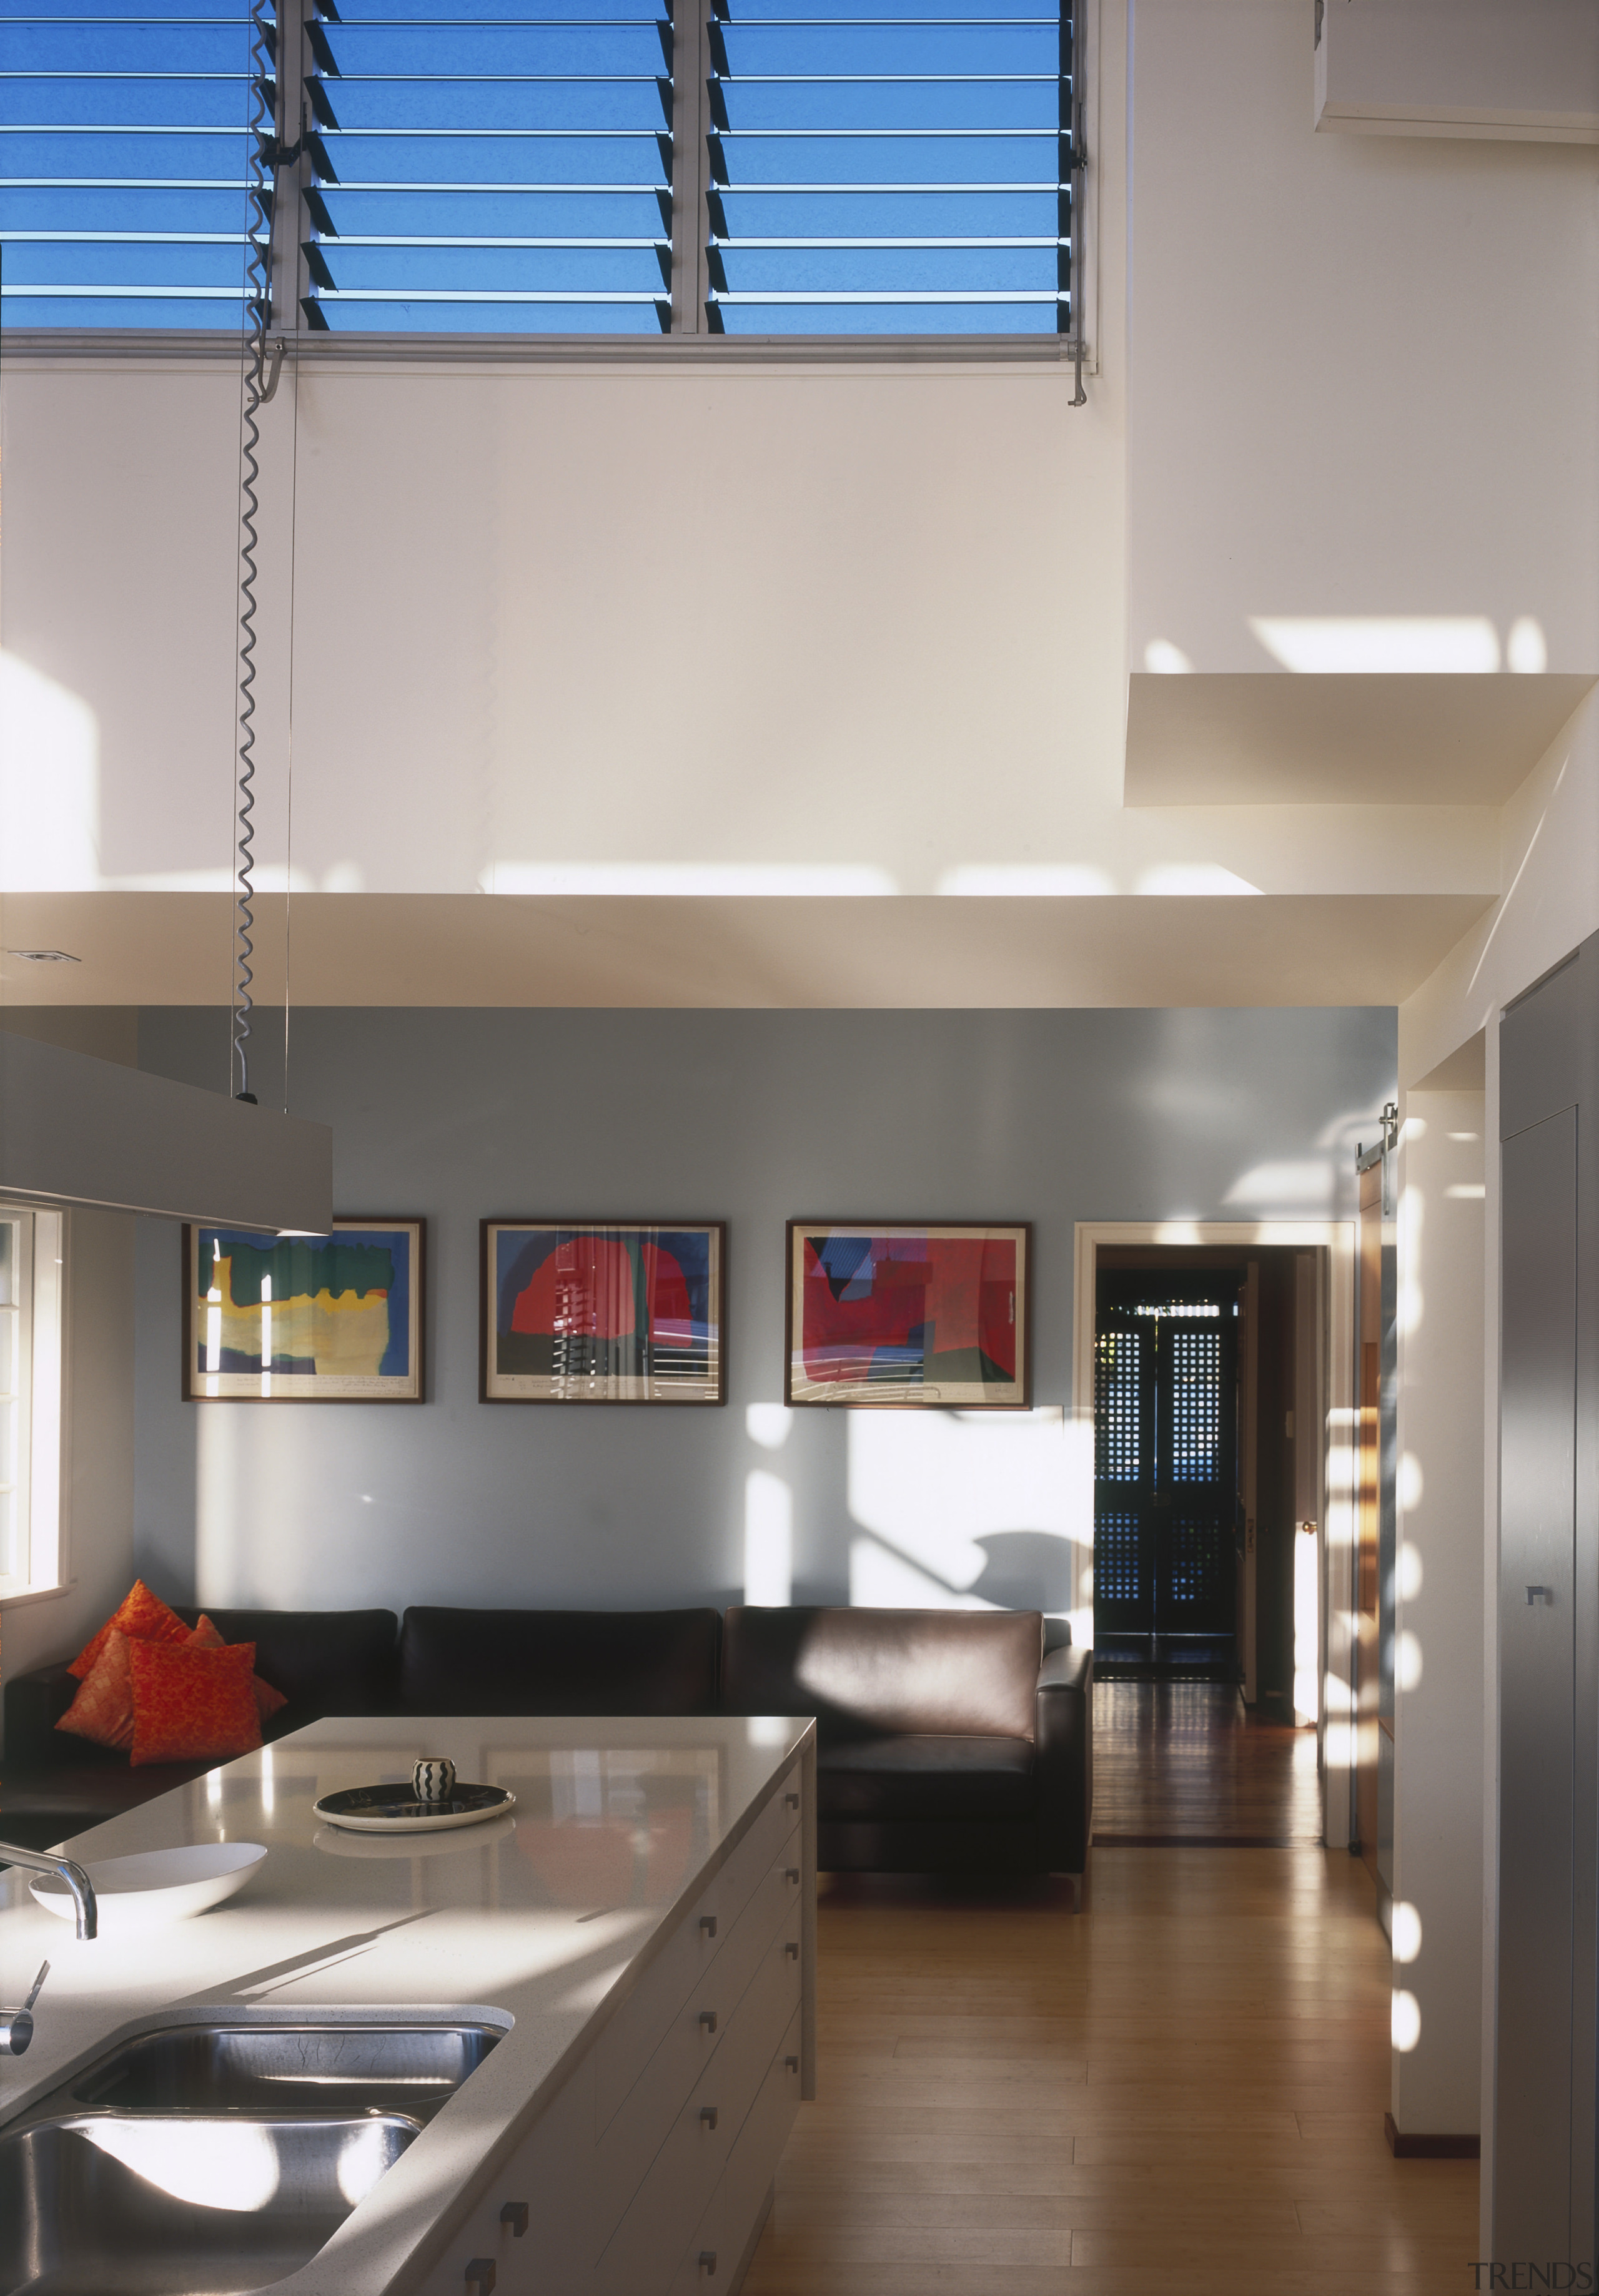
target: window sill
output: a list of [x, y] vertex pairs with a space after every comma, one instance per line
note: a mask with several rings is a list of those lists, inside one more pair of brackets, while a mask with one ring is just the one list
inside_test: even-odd
[[[426, 333], [316, 333], [269, 330], [268, 341], [282, 341], [309, 372], [391, 365], [453, 364], [465, 369], [561, 366], [639, 366], [734, 370], [750, 367], [892, 368], [935, 365], [1042, 366], [1070, 371], [1076, 355], [1071, 340], [1055, 335], [668, 336], [501, 335]], [[240, 335], [225, 331], [6, 329], [6, 357], [29, 360], [225, 361], [236, 368], [242, 354]], [[1099, 363], [1091, 345], [1084, 346], [1084, 374], [1097, 374]]]
[[0, 1591], [0, 1613], [11, 1610], [61, 1598], [75, 1591], [78, 1584], [77, 1580], [70, 1580], [50, 1587], [30, 1587], [9, 1593]]

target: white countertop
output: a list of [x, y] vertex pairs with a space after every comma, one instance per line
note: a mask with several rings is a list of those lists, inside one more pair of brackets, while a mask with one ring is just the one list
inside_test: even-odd
[[[514, 2021], [505, 2038], [352, 2215], [338, 2236], [337, 2282], [310, 2265], [276, 2285], [296, 2296], [385, 2289], [462, 2181], [531, 2121], [581, 2035], [629, 1992], [655, 1939], [716, 1871], [814, 1731], [807, 1718], [406, 1718], [323, 1720], [71, 1840], [80, 1863], [169, 1846], [225, 1840], [262, 1842], [270, 1852], [237, 1898], [205, 1915], [146, 1933], [78, 1943], [70, 1925], [37, 1906], [21, 1868], [0, 1873], [0, 2001], [20, 2001], [43, 1958], [52, 1962], [27, 2056], [0, 2059], [0, 2123], [116, 2039], [159, 2022], [413, 2009]], [[448, 1755], [463, 1781], [509, 1786], [517, 1797], [515, 1816], [438, 1835], [382, 1837], [339, 1833], [312, 1815], [317, 1799], [341, 1787], [404, 1780], [421, 1754]]]

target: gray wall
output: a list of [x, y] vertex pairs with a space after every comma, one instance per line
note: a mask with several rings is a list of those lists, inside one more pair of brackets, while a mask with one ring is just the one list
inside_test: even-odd
[[[180, 1402], [177, 1231], [141, 1222], [137, 1322], [136, 1548], [140, 1567], [169, 1597], [314, 1605], [434, 1601], [623, 1606], [741, 1598], [747, 1476], [767, 1472], [792, 1494], [794, 1598], [834, 1599], [899, 1582], [914, 1600], [917, 1569], [958, 1593], [1060, 1610], [1070, 1604], [1066, 1542], [1040, 1477], [1056, 1456], [1031, 1439], [1051, 1417], [961, 1435], [947, 1416], [802, 1411], [776, 1452], [748, 1431], [747, 1406], [782, 1398], [784, 1220], [795, 1217], [1033, 1220], [1034, 1402], [1068, 1403], [1076, 1220], [1349, 1217], [1355, 1146], [1396, 1086], [1396, 1017], [1391, 1009], [775, 1013], [301, 1010], [293, 1021], [293, 1109], [334, 1125], [335, 1201], [342, 1210], [428, 1217], [428, 1401], [423, 1407]], [[476, 1398], [477, 1221], [490, 1215], [724, 1218], [729, 1222], [729, 1407], [482, 1406]], [[161, 1009], [141, 1016], [141, 1065], [214, 1088], [227, 1071], [224, 1027], [210, 1012]], [[251, 1079], [264, 1103], [281, 1094], [280, 1017], [263, 1016]], [[881, 1493], [919, 1484], [944, 1524], [931, 1549]]]

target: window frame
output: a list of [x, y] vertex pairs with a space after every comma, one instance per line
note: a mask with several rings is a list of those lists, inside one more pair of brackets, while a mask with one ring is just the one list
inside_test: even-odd
[[20, 1435], [15, 1487], [17, 1507], [17, 1569], [0, 1577], [0, 1607], [60, 1592], [68, 1585], [64, 1469], [67, 1406], [65, 1340], [67, 1217], [60, 1210], [0, 1198], [0, 1219], [15, 1224], [20, 1234], [15, 1393]]
[[[278, 175], [273, 238], [269, 342], [308, 367], [408, 365], [608, 366], [706, 365], [717, 368], [777, 365], [822, 367], [998, 365], [1075, 367], [1089, 377], [1099, 373], [1099, 171], [1100, 0], [1060, 0], [1074, 16], [1074, 71], [1080, 86], [1083, 146], [1088, 164], [1075, 173], [1081, 213], [1074, 216], [1073, 330], [1070, 334], [713, 334], [706, 327], [709, 168], [706, 151], [709, 0], [680, 0], [674, 62], [672, 133], [675, 151], [693, 156], [674, 189], [672, 286], [672, 332], [649, 335], [499, 332], [323, 332], [307, 324], [302, 304], [309, 285], [301, 226], [310, 164], [305, 157]], [[239, 359], [242, 338], [235, 329], [6, 329], [2, 336], [5, 356], [32, 358]], [[315, 0], [279, 0], [278, 107], [280, 134], [287, 124], [288, 91], [301, 85], [311, 54], [305, 25], [315, 18]]]

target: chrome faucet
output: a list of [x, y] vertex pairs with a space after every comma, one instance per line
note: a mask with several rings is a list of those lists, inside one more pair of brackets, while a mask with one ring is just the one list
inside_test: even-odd
[[37, 1851], [0, 1841], [0, 1865], [8, 1864], [43, 1874], [60, 1875], [71, 1893], [76, 1911], [78, 1939], [94, 1939], [97, 1934], [97, 1906], [92, 1882], [83, 1867], [57, 1851]]
[[0, 2048], [16, 2056], [25, 2053], [33, 2037], [34, 2021], [31, 2013], [50, 1968], [47, 1959], [42, 1965], [26, 2000], [18, 2010], [0, 2010]]

